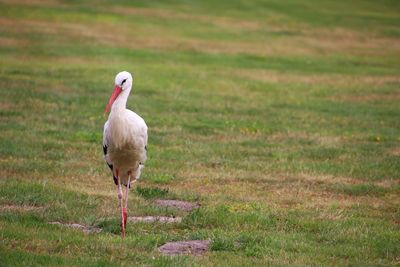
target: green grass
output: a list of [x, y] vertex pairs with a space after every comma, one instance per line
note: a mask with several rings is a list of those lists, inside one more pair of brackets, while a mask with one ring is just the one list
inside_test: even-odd
[[161, 189], [157, 187], [149, 187], [151, 188], [137, 186], [136, 188], [136, 192], [141, 196], [147, 199], [160, 198], [165, 198], [167, 195], [169, 190], [167, 189]]
[[[84, 1], [0, 1], [0, 266], [269, 266], [394, 266], [399, 265], [400, 180], [400, 22], [398, 1], [264, 1]], [[135, 74], [134, 90], [127, 105], [145, 119], [149, 127], [149, 155], [142, 177], [130, 194], [130, 215], [183, 216], [180, 224], [128, 224], [128, 238], [120, 239], [117, 191], [109, 171], [103, 160], [101, 147], [104, 109], [112, 90], [115, 74], [123, 69]], [[182, 256], [165, 257], [156, 250], [167, 241], [212, 239], [211, 251], [202, 257]], [[156, 197], [199, 202], [202, 206], [191, 213], [154, 206]], [[80, 231], [49, 224], [53, 221], [103, 227], [102, 233], [86, 235]]]

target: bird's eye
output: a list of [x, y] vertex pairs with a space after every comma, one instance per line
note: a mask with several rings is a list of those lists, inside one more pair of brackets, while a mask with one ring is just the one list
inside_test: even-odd
[[127, 79], [124, 79], [121, 84], [121, 86], [125, 83]]

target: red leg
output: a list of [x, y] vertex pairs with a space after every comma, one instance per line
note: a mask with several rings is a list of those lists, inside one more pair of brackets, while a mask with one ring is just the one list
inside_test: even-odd
[[128, 213], [127, 208], [124, 207], [122, 212], [123, 220], [124, 227], [126, 230], [127, 221]]
[[128, 197], [130, 185], [131, 176], [131, 172], [129, 170], [128, 175], [128, 181], [126, 187], [125, 202], [125, 206], [123, 208], [123, 219], [125, 227], [126, 229], [128, 214]]
[[120, 177], [119, 175], [119, 171], [120, 170], [116, 169], [117, 182], [118, 186], [118, 197], [121, 210], [121, 231], [122, 237], [125, 237], [125, 227], [126, 223], [124, 219], [124, 209], [122, 200], [123, 196], [121, 185]]

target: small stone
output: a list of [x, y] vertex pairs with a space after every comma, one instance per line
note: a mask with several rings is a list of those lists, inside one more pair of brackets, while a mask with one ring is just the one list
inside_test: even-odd
[[189, 241], [168, 242], [157, 249], [165, 255], [181, 255], [179, 254], [194, 255], [198, 256], [202, 255], [208, 251], [211, 244], [211, 240], [193, 240]]
[[128, 217], [128, 221], [131, 222], [135, 223], [142, 222], [151, 223], [155, 222], [164, 223], [179, 223], [183, 220], [182, 219], [181, 217], [176, 217], [158, 216], [145, 216], [143, 217]]

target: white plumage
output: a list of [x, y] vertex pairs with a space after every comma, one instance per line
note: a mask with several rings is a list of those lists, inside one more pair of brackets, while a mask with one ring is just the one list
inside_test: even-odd
[[[128, 72], [124, 71], [117, 74], [115, 81], [115, 88], [105, 112], [111, 111], [108, 119], [104, 126], [103, 139], [103, 148], [105, 160], [113, 173], [114, 182], [118, 185], [118, 194], [122, 211], [122, 235], [125, 236], [125, 229], [127, 213], [128, 194], [131, 180], [133, 182], [140, 178], [141, 171], [147, 158], [147, 143], [148, 139], [147, 132], [147, 126], [144, 120], [138, 115], [130, 110], [126, 109], [127, 100], [133, 84], [133, 80], [132, 75]], [[125, 207], [122, 206], [122, 194], [121, 183], [127, 186], [125, 198]]]
[[116, 177], [116, 170], [119, 170], [121, 181], [125, 186], [127, 184], [128, 172], [131, 171], [133, 177], [136, 179], [140, 179], [140, 171], [146, 161], [147, 135], [147, 126], [142, 118], [132, 111], [126, 109], [120, 112], [111, 113], [109, 119], [104, 126], [104, 141], [103, 145], [107, 147], [107, 152], [105, 155], [105, 159], [108, 164], [113, 166], [113, 173]]

